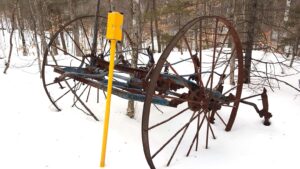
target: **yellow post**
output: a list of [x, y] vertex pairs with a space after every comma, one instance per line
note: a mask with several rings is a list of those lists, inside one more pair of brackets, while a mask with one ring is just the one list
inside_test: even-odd
[[123, 19], [123, 15], [118, 12], [110, 12], [108, 15], [107, 29], [106, 38], [111, 41], [110, 48], [110, 60], [109, 69], [108, 80], [107, 93], [106, 108], [104, 122], [103, 134], [102, 143], [102, 149], [101, 156], [100, 167], [104, 167], [105, 165], [106, 150], [108, 133], [109, 122], [110, 112], [111, 99], [112, 89], [113, 80], [114, 64], [115, 55], [116, 49], [116, 45], [117, 41], [121, 41], [122, 39], [122, 31]]

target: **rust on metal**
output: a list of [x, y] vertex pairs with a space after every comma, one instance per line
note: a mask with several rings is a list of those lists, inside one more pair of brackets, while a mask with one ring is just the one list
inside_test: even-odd
[[[166, 47], [156, 63], [153, 54], [149, 47], [145, 49], [143, 54], [149, 58], [148, 62], [136, 68], [131, 68], [130, 61], [125, 56], [125, 51], [119, 50], [115, 67], [116, 75], [115, 77], [122, 80], [115, 80], [113, 84], [113, 94], [125, 99], [144, 102], [142, 122], [142, 138], [144, 153], [147, 161], [151, 169], [155, 169], [156, 165], [153, 159], [160, 154], [161, 151], [166, 151], [165, 147], [177, 136], [182, 134], [175, 147], [170, 153], [171, 155], [166, 164], [170, 164], [187, 130], [190, 126], [191, 122], [197, 121], [197, 129], [187, 153], [188, 156], [192, 148], [196, 143], [196, 151], [198, 148], [199, 132], [206, 121], [206, 149], [208, 146], [208, 138], [211, 134], [215, 139], [215, 134], [212, 126], [218, 118], [224, 125], [226, 131], [230, 131], [232, 128], [237, 115], [239, 104], [242, 103], [253, 107], [260, 117], [264, 119], [263, 125], [270, 125], [270, 119], [272, 115], [269, 111], [268, 96], [265, 88], [261, 94], [241, 98], [243, 88], [244, 76], [244, 71], [242, 47], [239, 37], [233, 26], [227, 19], [217, 16], [206, 16], [193, 19], [181, 28]], [[62, 99], [69, 93], [73, 93], [74, 105], [78, 102], [83, 106], [88, 113], [87, 114], [98, 120], [95, 114], [89, 108], [87, 104], [90, 94], [91, 88], [97, 88], [97, 99], [99, 102], [99, 90], [106, 90], [107, 86], [107, 72], [109, 65], [109, 61], [105, 60], [107, 55], [106, 51], [107, 41], [102, 50], [96, 49], [97, 45], [98, 26], [101, 23], [95, 23], [94, 30], [96, 34], [93, 38], [93, 47], [88, 50], [79, 49], [83, 54], [78, 56], [72, 54], [65, 46], [59, 47], [55, 42], [63, 40], [61, 35], [68, 35], [75, 44], [77, 44], [70, 34], [74, 25], [81, 25], [83, 31], [86, 39], [90, 44], [86, 27], [83, 23], [105, 22], [106, 18], [98, 16], [84, 16], [73, 20], [67, 23], [58, 30], [50, 40], [48, 47], [45, 51], [42, 68], [42, 74], [43, 84], [47, 95], [56, 109], [60, 111], [59, 102], [63, 104]], [[151, 138], [149, 131], [162, 126], [188, 111], [192, 112], [192, 116], [184, 124], [179, 130], [174, 131], [175, 134], [157, 150], [152, 151], [150, 146]], [[181, 74], [181, 70], [168, 61], [169, 57], [175, 49], [182, 48], [183, 44], [189, 55], [189, 59], [180, 62], [190, 63], [192, 71], [189, 75]], [[168, 118], [154, 125], [148, 124], [151, 119], [150, 115], [153, 113], [153, 104], [158, 111], [162, 111], [156, 105], [168, 106], [172, 108], [187, 106], [182, 110]], [[236, 84], [225, 90], [225, 81], [228, 77], [228, 73], [227, 69], [232, 56], [236, 56], [236, 71], [237, 75]], [[208, 48], [212, 49], [212, 54], [209, 71], [204, 71], [205, 66], [203, 50]], [[54, 56], [50, 55], [50, 50], [54, 48], [64, 53], [65, 57], [69, 57], [71, 63], [65, 64], [63, 59], [58, 59]], [[195, 32], [196, 29], [199, 33], [195, 35], [198, 39], [198, 45], [193, 51], [193, 46], [189, 40], [191, 37], [189, 31]], [[263, 108], [260, 110], [256, 104], [247, 100], [255, 97], [261, 97]], [[229, 38], [234, 45], [234, 49], [229, 52], [229, 59], [224, 49]], [[225, 119], [220, 110], [224, 107], [228, 107], [230, 111], [229, 117]], [[64, 92], [55, 98], [53, 91], [53, 87], [57, 87]], [[125, 36], [129, 42], [127, 46], [131, 47], [133, 42], [125, 30]], [[86, 86], [82, 93], [78, 93], [77, 89], [86, 84]], [[72, 59], [81, 63], [73, 67]], [[221, 55], [226, 55], [226, 61], [220, 59]], [[86, 90], [87, 92], [85, 100], [81, 97]], [[223, 70], [221, 73], [216, 71], [220, 66]], [[74, 86], [70, 85], [69, 81], [74, 81]], [[209, 77], [205, 78], [206, 73]]]

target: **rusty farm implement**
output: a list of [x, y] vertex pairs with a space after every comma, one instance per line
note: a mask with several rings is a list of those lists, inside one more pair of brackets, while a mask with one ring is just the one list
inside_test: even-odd
[[[268, 112], [268, 99], [265, 89], [262, 94], [246, 97], [242, 97], [244, 73], [242, 46], [237, 33], [231, 23], [223, 17], [213, 16], [206, 16], [193, 19], [181, 28], [165, 48], [160, 56], [154, 55], [149, 48], [136, 48], [125, 29], [124, 38], [117, 46], [112, 94], [128, 100], [143, 102], [142, 129], [142, 138], [145, 157], [151, 169], [170, 164], [177, 156], [188, 155], [194, 150], [198, 150], [201, 141], [208, 148], [209, 137], [215, 138], [214, 128], [224, 127], [226, 131], [230, 131], [235, 121], [240, 102], [254, 107], [260, 117], [264, 118], [264, 125], [270, 125], [269, 119], [273, 116]], [[60, 27], [50, 40], [47, 50], [44, 55], [42, 74], [44, 88], [53, 106], [58, 110], [68, 104], [73, 107], [77, 107], [98, 121], [97, 116], [92, 109], [89, 102], [96, 103], [102, 90], [107, 90], [110, 42], [104, 36], [106, 29], [106, 18], [101, 16], [82, 16], [71, 21]], [[257, 105], [246, 100], [257, 96], [261, 96], [263, 109], [259, 109]], [[138, 56], [137, 67], [131, 67], [132, 55]], [[229, 82], [231, 73], [234, 73], [235, 85]], [[229, 48], [229, 43], [234, 47]], [[235, 63], [233, 67], [231, 62]]]

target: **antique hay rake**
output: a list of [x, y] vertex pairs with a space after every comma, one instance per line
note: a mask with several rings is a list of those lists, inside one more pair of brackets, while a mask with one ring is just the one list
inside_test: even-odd
[[[273, 116], [268, 112], [268, 100], [265, 88], [262, 94], [242, 98], [244, 72], [242, 46], [237, 33], [230, 22], [223, 17], [215, 16], [206, 16], [196, 18], [184, 25], [172, 39], [160, 56], [157, 59], [149, 48], [133, 48], [136, 46], [124, 29], [125, 36], [122, 42], [118, 44], [117, 49], [112, 94], [125, 99], [139, 101], [144, 103], [142, 122], [142, 138], [145, 157], [151, 169], [170, 164], [174, 159], [175, 155], [179, 157], [183, 154], [188, 156], [193, 148], [197, 151], [201, 140], [208, 149], [209, 135], [216, 139], [213, 127], [220, 127], [214, 120], [218, 120], [224, 126], [226, 131], [230, 131], [234, 123], [240, 103], [251, 105], [264, 120], [264, 125], [270, 125], [269, 119]], [[59, 110], [68, 103], [81, 109], [96, 120], [99, 120], [92, 109], [93, 105], [96, 101], [90, 98], [99, 98], [100, 90], [107, 90], [108, 59], [110, 46], [104, 35], [105, 33], [106, 18], [101, 16], [81, 16], [60, 27], [51, 39], [44, 54], [42, 74], [43, 83], [46, 93], [54, 107]], [[259, 110], [257, 105], [245, 100], [261, 95], [263, 108]], [[138, 56], [137, 67], [132, 67], [130, 63], [134, 60], [133, 55]], [[229, 84], [230, 73], [235, 73], [235, 84]], [[230, 42], [233, 48], [228, 48]], [[54, 49], [58, 51], [55, 55]], [[99, 13], [99, 6], [96, 12]]]

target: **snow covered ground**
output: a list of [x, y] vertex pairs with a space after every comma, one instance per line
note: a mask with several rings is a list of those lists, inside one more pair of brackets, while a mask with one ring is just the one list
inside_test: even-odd
[[[101, 119], [98, 123], [75, 108], [68, 108], [58, 112], [53, 109], [44, 91], [35, 61], [32, 67], [25, 66], [32, 63], [34, 58], [15, 56], [12, 61], [12, 66], [7, 75], [2, 74], [4, 61], [0, 59], [0, 169], [11, 169], [28, 168], [32, 169], [49, 168], [57, 169], [66, 168], [90, 169], [99, 168], [103, 119], [105, 100], [101, 98], [97, 116]], [[296, 91], [281, 84], [281, 89], [273, 92], [268, 89], [270, 110], [273, 115], [271, 127], [266, 127], [261, 124], [261, 120], [251, 107], [240, 106], [237, 119], [231, 132], [216, 130], [217, 139], [210, 142], [209, 149], [205, 149], [203, 145], [198, 152], [193, 152], [191, 156], [174, 161], [168, 169], [194, 169], [203, 168], [207, 169], [228, 168], [300, 168], [299, 160], [300, 146], [300, 136], [299, 132], [300, 126], [300, 96], [296, 97]], [[143, 152], [140, 129], [142, 104], [137, 105], [138, 113], [134, 119], [129, 119], [125, 114], [127, 101], [113, 96], [106, 165], [106, 169], [129, 169], [133, 168], [144, 169], [148, 168]], [[298, 86], [299, 75], [284, 78], [294, 86]], [[246, 90], [245, 95], [251, 94], [251, 90]], [[251, 100], [260, 103], [259, 98]], [[263, 52], [256, 52], [255, 55], [261, 55]]]

